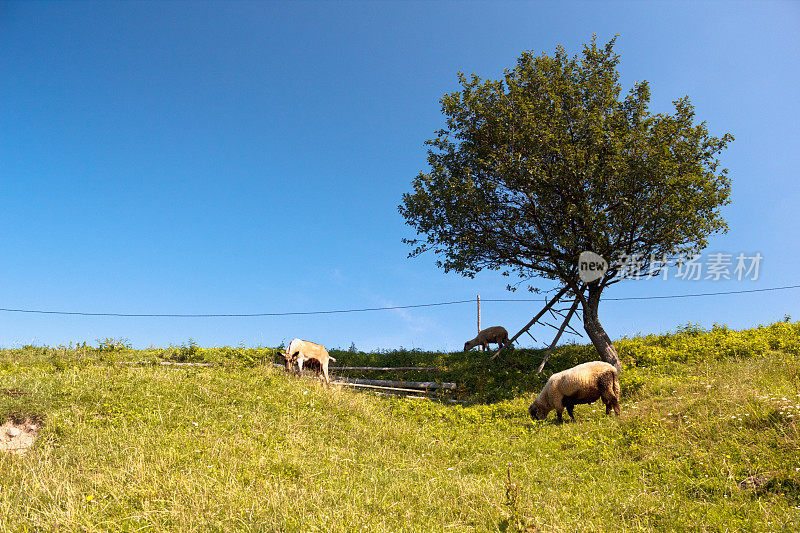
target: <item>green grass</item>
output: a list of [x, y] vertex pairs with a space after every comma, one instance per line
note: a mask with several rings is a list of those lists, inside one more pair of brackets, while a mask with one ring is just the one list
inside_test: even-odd
[[[157, 350], [28, 347], [0, 352], [0, 388], [22, 390], [28, 395], [0, 395], [0, 419], [37, 416], [45, 428], [27, 456], [0, 455], [0, 530], [91, 531], [221, 531], [604, 531], [613, 530], [800, 531], [800, 359], [797, 324], [779, 324], [742, 332], [685, 330], [671, 335], [622, 339], [617, 345], [626, 362], [621, 418], [606, 417], [600, 404], [576, 407], [577, 423], [531, 422], [526, 408], [546, 376], [531, 376], [538, 352], [519, 350], [492, 365], [480, 353], [435, 354], [399, 351], [382, 354], [335, 353], [340, 362], [440, 366], [446, 372], [398, 374], [459, 382], [458, 396], [465, 404], [385, 397], [351, 390], [327, 390], [314, 380], [291, 378], [271, 365], [275, 352], [265, 349], [205, 349], [189, 346]], [[218, 362], [217, 367], [174, 368], [118, 365], [119, 360], [182, 359]], [[588, 347], [565, 346], [554, 357], [549, 373], [592, 355]], [[741, 490], [738, 483], [749, 476], [764, 473], [772, 480], [758, 490]]]

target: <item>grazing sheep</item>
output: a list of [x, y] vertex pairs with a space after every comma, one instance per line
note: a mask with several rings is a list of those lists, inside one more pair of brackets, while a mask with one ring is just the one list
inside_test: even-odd
[[497, 343], [501, 347], [508, 343], [509, 338], [507, 330], [501, 326], [495, 326], [481, 330], [475, 338], [465, 343], [463, 351], [468, 351], [477, 346], [483, 346], [487, 352], [489, 348], [489, 343]]
[[328, 373], [328, 367], [329, 361], [336, 361], [336, 359], [330, 356], [324, 346], [295, 338], [290, 343], [283, 356], [286, 363], [286, 370], [292, 372], [296, 367], [298, 374], [302, 372], [303, 366], [306, 361], [314, 361], [319, 363], [321, 371], [325, 383], [330, 387], [330, 381]]
[[543, 420], [553, 408], [557, 413], [558, 421], [562, 422], [562, 412], [565, 407], [569, 415], [574, 421], [573, 408], [576, 404], [591, 403], [600, 398], [606, 406], [606, 415], [613, 409], [616, 415], [620, 415], [619, 400], [620, 396], [619, 377], [617, 369], [609, 363], [598, 361], [593, 361], [578, 365], [574, 367], [555, 374], [551, 376], [538, 396], [529, 408], [529, 414], [533, 420]]

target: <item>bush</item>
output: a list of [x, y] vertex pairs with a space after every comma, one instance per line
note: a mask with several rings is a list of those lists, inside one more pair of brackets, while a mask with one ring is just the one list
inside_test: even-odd
[[630, 367], [652, 367], [670, 362], [693, 363], [717, 360], [725, 358], [747, 358], [764, 354], [770, 351], [779, 351], [795, 355], [800, 354], [800, 323], [789, 323], [782, 321], [774, 324], [741, 331], [732, 330], [724, 325], [715, 324], [710, 330], [704, 330], [693, 323], [677, 328], [676, 332], [663, 335], [651, 335], [622, 339], [614, 343], [623, 365]]

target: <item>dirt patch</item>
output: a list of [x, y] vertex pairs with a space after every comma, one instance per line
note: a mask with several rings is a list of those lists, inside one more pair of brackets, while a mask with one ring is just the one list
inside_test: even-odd
[[753, 489], [758, 490], [765, 486], [772, 480], [774, 476], [769, 472], [751, 476], [745, 479], [739, 483], [739, 487], [744, 490], [749, 490]]
[[20, 455], [24, 455], [33, 444], [38, 434], [41, 427], [41, 423], [35, 420], [27, 419], [21, 422], [8, 421], [0, 426], [0, 453], [6, 452]]
[[18, 398], [25, 395], [29, 395], [30, 393], [17, 388], [0, 388], [0, 394], [2, 394], [14, 398]]

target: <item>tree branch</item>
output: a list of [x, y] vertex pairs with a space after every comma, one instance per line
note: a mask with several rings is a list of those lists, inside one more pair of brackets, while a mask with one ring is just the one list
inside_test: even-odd
[[576, 297], [570, 310], [552, 342], [546, 351], [544, 356], [537, 370], [537, 373], [541, 373], [552, 352], [561, 336], [568, 325], [569, 322], [576, 311], [580, 300]]

